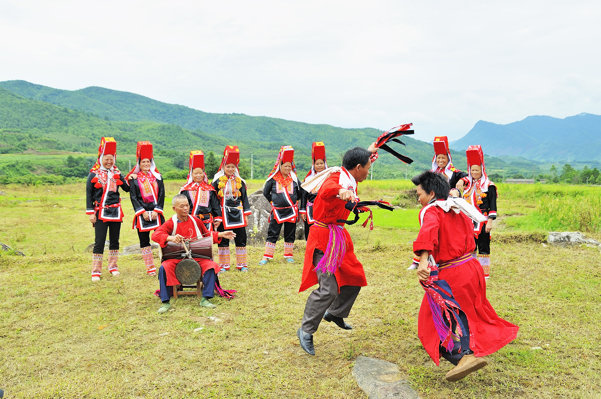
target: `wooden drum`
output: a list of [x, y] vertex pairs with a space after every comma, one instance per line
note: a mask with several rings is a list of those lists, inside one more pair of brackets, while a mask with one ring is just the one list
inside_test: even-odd
[[161, 257], [161, 261], [172, 259], [197, 258], [213, 259], [212, 247], [213, 241], [212, 236], [209, 236], [194, 240], [190, 240], [187, 244], [189, 248], [189, 253], [184, 243], [178, 243], [168, 242], [166, 246], [161, 249], [162, 256]]

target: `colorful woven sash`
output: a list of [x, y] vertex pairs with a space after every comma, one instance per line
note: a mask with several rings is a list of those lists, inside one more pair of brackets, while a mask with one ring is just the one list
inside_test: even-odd
[[458, 266], [465, 263], [471, 259], [473, 258], [471, 253], [467, 253], [457, 258], [446, 262], [442, 262], [438, 264], [438, 268], [439, 270], [446, 269]]

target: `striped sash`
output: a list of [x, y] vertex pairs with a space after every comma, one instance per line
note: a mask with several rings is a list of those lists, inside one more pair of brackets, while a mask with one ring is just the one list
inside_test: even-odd
[[439, 263], [438, 268], [440, 270], [455, 267], [467, 262], [468, 261], [473, 258], [471, 253], [467, 253], [455, 259], [445, 262], [443, 262]]

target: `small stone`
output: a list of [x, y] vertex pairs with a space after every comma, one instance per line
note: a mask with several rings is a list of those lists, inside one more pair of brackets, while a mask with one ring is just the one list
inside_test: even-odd
[[13, 253], [13, 254], [21, 256], [25, 256], [25, 254], [20, 251], [16, 250], [14, 250], [9, 246], [5, 244], [0, 242], [0, 249], [4, 251], [10, 252], [11, 250]]
[[169, 332], [162, 332], [164, 333], [160, 333], [159, 336], [165, 336], [169, 335]]
[[359, 356], [356, 360], [352, 372], [360, 388], [367, 394], [370, 399], [379, 399], [418, 398], [417, 392], [412, 389], [407, 381], [403, 380], [396, 364], [382, 360], [363, 356]]
[[208, 318], [209, 320], [214, 322], [217, 323], [222, 321], [222, 320], [218, 318], [213, 316], [209, 316]]
[[199, 332], [203, 330], [205, 328], [203, 327], [197, 327], [199, 328], [195, 328], [194, 331], [195, 332]]
[[531, 350], [542, 350], [543, 348], [539, 346], [535, 346], [537, 347], [531, 347]]

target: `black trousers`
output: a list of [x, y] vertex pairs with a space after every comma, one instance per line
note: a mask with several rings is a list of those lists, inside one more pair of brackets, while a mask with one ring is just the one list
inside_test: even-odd
[[292, 243], [295, 241], [296, 223], [289, 222], [285, 222], [280, 224], [272, 217], [269, 224], [268, 228], [268, 232], [267, 236], [266, 241], [272, 243], [276, 243], [279, 237], [281, 230], [283, 224], [284, 227], [284, 241], [287, 242]]
[[[470, 341], [469, 336], [469, 326], [467, 318], [465, 314], [461, 310], [459, 313], [459, 317], [464, 326], [463, 336], [461, 337], [459, 342], [453, 340], [454, 344], [453, 349], [449, 352], [446, 348], [440, 345], [439, 350], [442, 357], [453, 364], [457, 365], [460, 359], [465, 355], [474, 353], [470, 349], [469, 345]], [[456, 331], [456, 323], [457, 322], [453, 321], [452, 326], [453, 331]], [[449, 324], [445, 320], [445, 323]]]
[[108, 230], [110, 244], [109, 245], [110, 250], [119, 250], [119, 244], [120, 230], [122, 222], [105, 222], [99, 219], [98, 218], [94, 225], [95, 233], [95, 242], [93, 250], [93, 253], [99, 254], [103, 254], [107, 233]]
[[481, 230], [478, 236], [475, 240], [477, 249], [479, 254], [490, 254], [490, 234], [485, 231], [486, 226], [483, 222]]
[[[227, 231], [232, 231], [237, 235], [234, 239], [236, 247], [246, 247], [247, 241], [247, 236], [246, 227], [239, 227], [241, 228], [229, 229]], [[217, 247], [229, 247], [230, 241], [229, 239], [221, 238], [221, 240]], [[221, 232], [225, 231], [222, 222], [216, 231]]]
[[304, 221], [304, 232], [305, 240], [309, 239], [308, 238], [309, 232], [309, 230], [311, 226], [307, 221]]
[[138, 235], [140, 244], [140, 248], [144, 248], [149, 246], [151, 245], [150, 240], [150, 235], [151, 231], [141, 232], [139, 229], [138, 231]]

